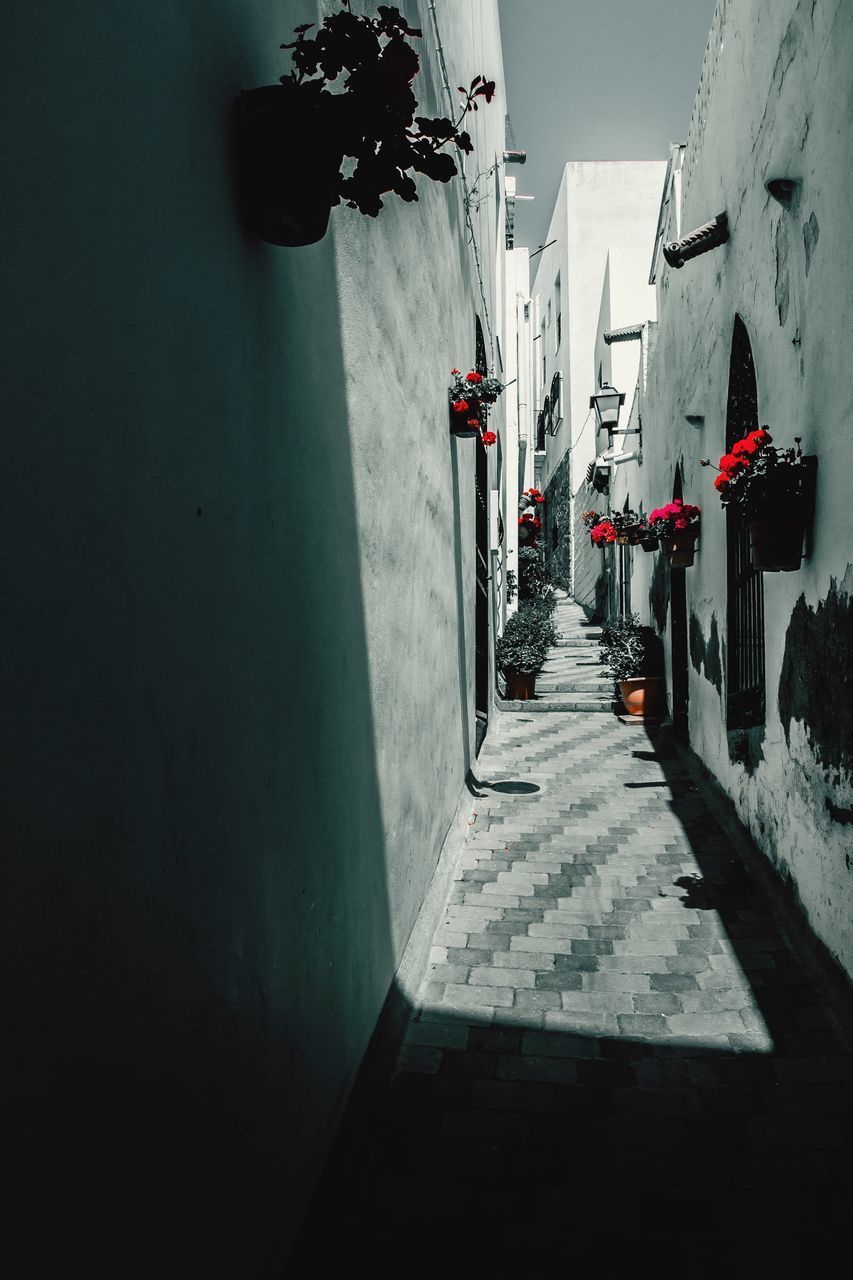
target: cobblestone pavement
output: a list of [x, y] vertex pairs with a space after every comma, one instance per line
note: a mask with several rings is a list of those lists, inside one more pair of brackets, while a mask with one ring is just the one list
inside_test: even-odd
[[710, 1256], [694, 1250], [722, 1248], [726, 1259], [812, 1259], [845, 1229], [851, 1212], [850, 1188], [853, 1082], [846, 998], [820, 967], [741, 861], [669, 738], [607, 716], [560, 712], [543, 717], [508, 713], [478, 759], [479, 797], [389, 1097], [378, 1108], [358, 1212], [359, 1232], [404, 1240], [424, 1259], [499, 1263], [518, 1251], [531, 1262], [605, 1260], [612, 1246], [642, 1246], [636, 1261], [671, 1267]]

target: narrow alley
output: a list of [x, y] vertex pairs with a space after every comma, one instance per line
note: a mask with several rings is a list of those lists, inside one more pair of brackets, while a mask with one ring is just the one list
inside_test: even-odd
[[[562, 710], [530, 715], [532, 708], [505, 713], [478, 760], [470, 824], [389, 1095], [369, 1124], [371, 1153], [350, 1153], [360, 1173], [346, 1184], [360, 1232], [398, 1240], [422, 1260], [504, 1262], [515, 1252], [532, 1263], [561, 1259], [567, 1264], [602, 1256], [614, 1245], [664, 1244], [732, 1249], [731, 1259], [812, 1260], [839, 1238], [850, 1210], [849, 1146], [853, 1135], [853, 1046], [849, 997], [818, 960], [798, 922], [752, 854], [744, 834], [668, 733], [599, 714]], [[555, 616], [564, 635], [578, 634], [577, 607], [562, 602]], [[555, 651], [556, 660], [579, 642], [570, 640]]]

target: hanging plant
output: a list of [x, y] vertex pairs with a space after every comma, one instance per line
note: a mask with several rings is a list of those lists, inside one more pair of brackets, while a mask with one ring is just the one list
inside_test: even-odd
[[[295, 27], [296, 41], [280, 46], [291, 51], [294, 69], [276, 84], [240, 93], [238, 103], [242, 195], [247, 223], [258, 236], [269, 243], [294, 246], [314, 243], [325, 235], [331, 208], [344, 200], [349, 207], [375, 218], [383, 206], [383, 196], [393, 192], [409, 203], [419, 199], [412, 170], [438, 182], [448, 182], [458, 171], [455, 158], [442, 149], [451, 143], [467, 154], [474, 150], [470, 135], [459, 127], [470, 110], [478, 110], [478, 99], [491, 102], [496, 84], [479, 74], [467, 89], [462, 88], [458, 119], [415, 116], [418, 104], [411, 85], [420, 68], [420, 58], [410, 42], [421, 37], [421, 30], [409, 26], [396, 7], [381, 5], [375, 18], [351, 13], [348, 0], [341, 0], [341, 11], [324, 18], [312, 36], [313, 22]], [[344, 157], [355, 161], [344, 173]]]
[[700, 507], [686, 504], [679, 498], [663, 507], [652, 511], [648, 518], [648, 527], [652, 535], [660, 540], [673, 567], [688, 567], [694, 563], [695, 543], [699, 531]]
[[591, 528], [590, 533], [592, 544], [603, 549], [607, 545], [615, 542], [617, 535], [616, 527], [610, 519], [604, 518]]
[[610, 520], [616, 531], [616, 543], [624, 545], [638, 545], [641, 539], [641, 523], [640, 516], [632, 510], [611, 513]]
[[504, 389], [503, 385], [498, 379], [472, 370], [463, 376], [458, 369], [453, 369], [450, 374], [453, 380], [448, 391], [450, 410], [450, 429], [452, 434], [459, 438], [475, 438], [478, 434], [486, 448], [496, 442], [498, 436], [492, 431], [487, 429], [489, 409]]
[[[795, 438], [795, 448], [779, 449], [772, 444], [773, 436], [762, 426], [735, 443], [729, 452], [720, 458], [717, 476], [714, 483], [724, 507], [731, 505], [748, 528], [752, 567], [760, 571], [793, 571], [800, 567], [805, 528], [813, 500], [817, 458], [804, 456], [800, 447], [800, 437]], [[701, 466], [712, 466], [709, 459], [701, 459]]]

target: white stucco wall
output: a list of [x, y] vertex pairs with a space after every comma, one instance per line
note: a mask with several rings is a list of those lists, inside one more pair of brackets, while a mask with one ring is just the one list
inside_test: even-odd
[[[853, 787], [851, 783], [850, 593], [853, 588], [853, 533], [849, 479], [853, 465], [853, 388], [849, 352], [853, 290], [853, 251], [849, 141], [853, 119], [853, 8], [843, 0], [783, 0], [771, 6], [752, 0], [721, 0], [716, 13], [685, 154], [681, 227], [682, 235], [726, 209], [732, 233], [729, 243], [673, 271], [661, 262], [657, 272], [659, 332], [643, 414], [643, 466], [619, 469], [613, 503], [644, 501], [646, 510], [671, 499], [676, 465], [683, 466], [685, 499], [702, 506], [702, 528], [695, 565], [687, 571], [688, 612], [693, 630], [689, 693], [690, 743], [726, 789], [756, 841], [789, 881], [816, 933], [849, 974], [853, 974]], [[713, 488], [714, 472], [700, 467], [698, 459], [723, 453], [730, 346], [735, 314], [747, 325], [755, 363], [760, 419], [783, 447], [801, 435], [803, 451], [819, 457], [816, 519], [806, 558], [798, 572], [764, 574], [767, 724], [747, 741], [725, 729], [726, 556], [724, 515]], [[664, 587], [656, 557], [633, 554], [633, 603], [652, 620], [649, 589], [660, 607]], [[767, 178], [795, 177], [801, 188], [792, 209], [782, 208], [764, 189]], [[722, 688], [713, 681], [715, 661], [722, 666]], [[714, 626], [723, 651], [712, 654]], [[672, 209], [667, 239], [676, 236]]]

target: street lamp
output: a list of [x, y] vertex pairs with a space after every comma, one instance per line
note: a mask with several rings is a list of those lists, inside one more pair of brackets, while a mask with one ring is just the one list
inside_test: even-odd
[[597, 430], [606, 429], [610, 434], [617, 428], [620, 408], [625, 403], [625, 394], [618, 391], [605, 383], [590, 399], [590, 409], [595, 408], [597, 426]]

